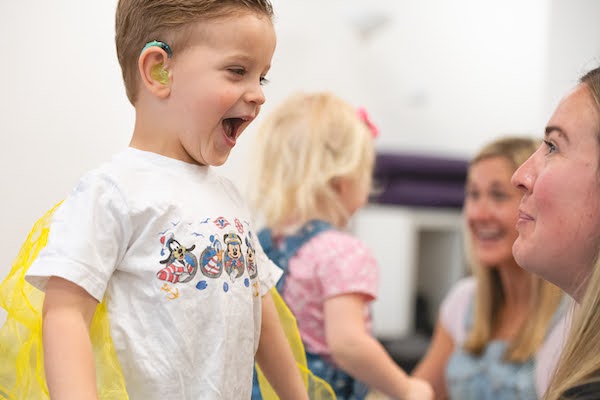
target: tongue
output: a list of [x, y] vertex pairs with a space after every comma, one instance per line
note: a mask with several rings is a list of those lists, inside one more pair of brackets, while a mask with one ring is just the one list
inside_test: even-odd
[[223, 127], [225, 132], [227, 136], [233, 139], [234, 138], [234, 134], [233, 129], [234, 131], [233, 121], [229, 119], [225, 119], [224, 121], [223, 119]]

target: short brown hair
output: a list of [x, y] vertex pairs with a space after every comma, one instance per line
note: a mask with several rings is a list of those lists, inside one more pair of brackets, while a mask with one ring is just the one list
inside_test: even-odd
[[250, 12], [265, 16], [272, 20], [273, 16], [273, 9], [269, 0], [119, 0], [116, 11], [115, 39], [118, 59], [121, 66], [123, 78], [128, 98], [133, 105], [137, 99], [138, 80], [137, 71], [137, 60], [144, 45], [149, 41], [158, 40], [168, 42], [174, 53], [186, 47], [184, 31], [189, 24], [203, 20], [209, 20], [228, 16], [243, 12]]

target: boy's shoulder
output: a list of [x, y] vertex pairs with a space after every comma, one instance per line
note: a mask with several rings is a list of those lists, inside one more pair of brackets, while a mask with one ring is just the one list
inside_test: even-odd
[[181, 189], [199, 186], [207, 182], [213, 182], [232, 188], [236, 188], [229, 180], [213, 172], [211, 168], [191, 164], [154, 153], [128, 147], [114, 155], [109, 159], [83, 175], [82, 180], [100, 180], [112, 183], [123, 188], [133, 187], [137, 189], [147, 187], [156, 188], [180, 185], [185, 182]]
[[78, 191], [95, 186], [120, 186], [129, 181], [131, 176], [136, 174], [136, 170], [143, 171], [142, 166], [136, 166], [136, 162], [128, 150], [123, 150], [100, 164], [84, 173], [80, 178], [74, 191]]

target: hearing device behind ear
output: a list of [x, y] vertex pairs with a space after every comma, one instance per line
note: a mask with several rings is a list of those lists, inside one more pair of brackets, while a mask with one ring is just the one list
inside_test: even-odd
[[168, 84], [169, 82], [169, 77], [168, 72], [162, 63], [161, 63], [154, 65], [151, 69], [151, 77], [160, 83], [164, 85]]
[[[169, 80], [168, 72], [164, 66], [162, 62], [152, 67], [151, 72], [151, 77], [155, 80], [164, 85], [168, 84]], [[170, 58], [172, 57], [172, 51], [169, 45], [161, 41], [154, 40], [147, 43], [142, 49], [142, 53], [147, 49], [154, 46], [160, 47], [162, 49], [167, 53], [167, 57]]]

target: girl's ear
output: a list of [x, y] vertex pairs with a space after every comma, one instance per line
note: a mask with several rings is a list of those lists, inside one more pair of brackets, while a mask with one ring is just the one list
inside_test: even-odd
[[350, 179], [342, 177], [336, 177], [332, 179], [331, 179], [330, 183], [333, 190], [339, 195], [337, 196], [343, 197], [348, 190], [351, 183]]
[[161, 99], [167, 98], [170, 95], [171, 87], [170, 73], [168, 69], [170, 59], [167, 53], [163, 48], [156, 46], [152, 46], [144, 49], [140, 55], [138, 62], [138, 68], [143, 86], [151, 93], [155, 96]]

